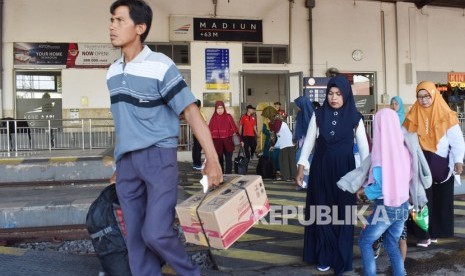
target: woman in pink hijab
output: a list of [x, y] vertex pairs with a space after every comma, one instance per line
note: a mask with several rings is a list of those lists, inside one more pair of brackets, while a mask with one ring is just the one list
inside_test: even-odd
[[376, 275], [376, 265], [372, 245], [384, 232], [384, 248], [390, 258], [393, 275], [405, 275], [404, 263], [400, 252], [398, 243], [404, 227], [404, 223], [408, 216], [409, 183], [411, 178], [411, 158], [408, 150], [404, 143], [404, 136], [402, 132], [397, 114], [393, 110], [386, 108], [376, 113], [374, 118], [373, 137], [373, 145], [371, 155], [371, 165], [369, 173], [369, 185], [357, 191], [357, 197], [365, 194], [369, 199], [374, 201], [374, 211], [367, 219], [368, 223], [360, 233], [359, 242], [363, 263], [364, 275]]

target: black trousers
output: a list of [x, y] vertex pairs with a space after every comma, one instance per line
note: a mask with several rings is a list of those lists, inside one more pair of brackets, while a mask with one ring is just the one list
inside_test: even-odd
[[[225, 150], [224, 149], [223, 155], [218, 155], [220, 164], [222, 169], [222, 172], [225, 174], [231, 174], [232, 172], [232, 160], [233, 152], [228, 152]], [[224, 154], [224, 158], [223, 156]]]
[[246, 157], [246, 158], [250, 160], [250, 157], [254, 155], [257, 145], [257, 140], [255, 136], [243, 136], [242, 139], [244, 143], [244, 149]]
[[431, 238], [444, 238], [453, 237], [454, 233], [454, 176], [452, 175], [448, 180], [442, 183], [433, 183], [431, 187], [425, 190], [428, 201], [427, 205], [429, 213], [429, 230], [427, 233], [414, 224], [413, 229], [414, 234], [419, 240]]
[[201, 154], [202, 148], [199, 142], [195, 136], [193, 136], [193, 143], [192, 154], [193, 166], [200, 166], [202, 165], [201, 158]]

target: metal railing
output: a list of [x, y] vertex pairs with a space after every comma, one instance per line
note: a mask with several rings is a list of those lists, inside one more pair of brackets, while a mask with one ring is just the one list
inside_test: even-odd
[[[107, 119], [93, 118], [88, 119], [45, 120], [0, 120], [0, 151], [44, 150], [65, 149], [86, 149], [109, 148], [113, 147], [116, 142], [113, 121], [111, 118]], [[178, 150], [190, 150], [192, 146], [192, 135], [190, 127], [185, 122], [181, 122], [178, 146]]]
[[0, 120], [0, 151], [39, 150], [66, 149], [83, 149], [106, 148], [114, 146], [115, 140], [113, 121], [112, 119], [96, 119], [77, 119], [55, 120]]
[[[0, 120], [0, 151], [45, 150], [64, 149], [88, 149], [109, 148], [114, 147], [116, 139], [115, 138], [113, 119], [89, 118], [91, 119], [41, 120], [28, 120], [26, 125], [24, 120]], [[178, 142], [178, 150], [192, 150], [192, 132], [190, 127], [185, 121], [181, 121]], [[364, 122], [367, 134], [372, 136], [372, 129], [373, 115], [369, 114], [364, 115]], [[459, 125], [465, 134], [465, 118], [464, 114], [459, 114]], [[295, 122], [293, 117], [289, 116], [287, 121], [292, 132]]]
[[188, 151], [192, 149], [193, 142], [192, 135], [193, 135], [190, 126], [185, 121], [181, 121], [180, 124], [180, 130], [178, 140], [178, 150], [181, 151]]
[[366, 133], [369, 137], [370, 139], [372, 138], [373, 130], [373, 114], [363, 114], [363, 120], [366, 131]]

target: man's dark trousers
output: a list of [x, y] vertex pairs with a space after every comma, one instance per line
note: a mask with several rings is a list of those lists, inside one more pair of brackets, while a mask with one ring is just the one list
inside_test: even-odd
[[122, 210], [127, 233], [126, 237], [131, 270], [133, 275], [142, 276], [154, 275], [161, 276], [161, 260], [165, 260], [179, 275], [200, 275], [200, 269], [192, 263], [173, 228], [174, 213], [177, 200], [178, 169], [176, 148], [166, 148], [150, 147], [148, 148], [127, 153], [117, 162], [117, 183], [116, 188]]
[[244, 143], [244, 149], [246, 157], [246, 158], [250, 160], [250, 157], [254, 155], [257, 145], [257, 140], [255, 136], [243, 136], [242, 139]]

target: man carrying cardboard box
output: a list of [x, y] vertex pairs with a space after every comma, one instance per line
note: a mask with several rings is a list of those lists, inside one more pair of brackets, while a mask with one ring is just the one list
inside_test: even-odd
[[172, 60], [160, 53], [155, 53], [142, 44], [148, 34], [152, 21], [152, 10], [143, 0], [118, 0], [112, 4], [110, 11], [112, 16], [109, 31], [112, 45], [122, 49], [123, 57], [112, 64], [107, 73], [107, 83], [111, 98], [111, 111], [113, 116], [117, 141], [115, 151], [116, 173], [116, 187], [122, 210], [127, 232], [126, 236], [130, 266], [133, 276], [157, 275], [161, 276], [161, 264], [164, 259], [180, 275], [200, 275], [200, 269], [191, 262], [183, 246], [172, 227], [177, 196], [178, 173], [177, 158], [177, 147], [179, 131], [179, 116], [182, 112], [205, 152], [207, 160], [203, 171], [208, 177], [209, 186], [218, 185], [222, 180], [222, 174], [209, 130], [202, 118], [198, 108], [195, 104], [196, 99], [186, 84]]

